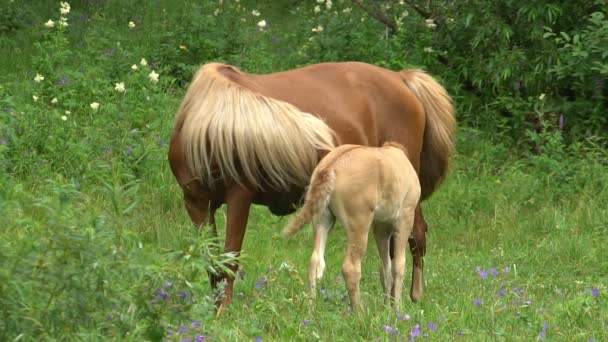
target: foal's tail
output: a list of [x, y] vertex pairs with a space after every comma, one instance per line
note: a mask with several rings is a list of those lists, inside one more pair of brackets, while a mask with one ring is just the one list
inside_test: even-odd
[[420, 170], [419, 174], [422, 192], [421, 200], [428, 198], [441, 183], [447, 171], [449, 160], [454, 150], [455, 116], [451, 98], [445, 89], [432, 77], [421, 70], [413, 69], [400, 71], [402, 78], [407, 86], [423, 104], [426, 118], [426, 124], [422, 149]]
[[328, 207], [332, 191], [333, 192], [335, 180], [335, 170], [326, 168], [313, 173], [312, 179], [307, 193], [304, 205], [298, 214], [290, 220], [288, 224], [283, 231], [283, 235], [286, 237], [290, 237], [302, 229], [304, 225], [311, 222], [315, 216], [319, 214], [323, 210]]

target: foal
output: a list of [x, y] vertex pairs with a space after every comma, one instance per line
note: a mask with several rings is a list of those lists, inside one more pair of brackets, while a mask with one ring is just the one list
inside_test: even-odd
[[[343, 145], [334, 149], [318, 164], [313, 173], [303, 208], [289, 223], [284, 232], [284, 236], [291, 236], [301, 229], [303, 225], [312, 221], [314, 229], [314, 247], [308, 273], [313, 298], [316, 294], [316, 281], [321, 279], [325, 268], [324, 253], [328, 235], [337, 217], [347, 231], [348, 243], [342, 271], [352, 306], [356, 309], [361, 307], [359, 285], [361, 274], [361, 261], [367, 248], [368, 236], [372, 226], [382, 263], [381, 282], [386, 296], [385, 301], [392, 297], [395, 308], [400, 306], [404, 275], [407, 240], [412, 232], [415, 209], [419, 201], [421, 190], [417, 175], [407, 156], [404, 147], [394, 142], [388, 142], [379, 148], [351, 145]], [[394, 239], [394, 256], [391, 261], [389, 253], [391, 235]]]

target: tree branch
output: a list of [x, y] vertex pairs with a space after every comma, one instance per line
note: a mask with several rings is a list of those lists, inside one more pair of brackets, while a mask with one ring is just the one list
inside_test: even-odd
[[363, 4], [363, 0], [351, 0], [351, 2], [358, 6], [374, 18], [379, 21], [387, 27], [393, 33], [398, 31], [397, 25], [395, 20], [384, 12], [376, 1], [373, 1], [371, 5], [367, 6]]

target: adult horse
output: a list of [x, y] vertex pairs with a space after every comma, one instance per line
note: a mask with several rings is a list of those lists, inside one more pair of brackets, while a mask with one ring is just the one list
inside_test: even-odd
[[[193, 223], [198, 226], [210, 223], [213, 234], [217, 235], [214, 214], [224, 202], [227, 208], [225, 251], [240, 252], [247, 224], [250, 205], [257, 204], [267, 206], [274, 215], [286, 215], [293, 212], [301, 200], [314, 168], [330, 148], [344, 144], [379, 146], [388, 141], [396, 141], [407, 148], [419, 177], [422, 190], [421, 200], [428, 198], [443, 180], [454, 145], [453, 139], [455, 120], [451, 99], [443, 87], [429, 75], [419, 70], [405, 70], [396, 72], [360, 62], [323, 63], [272, 74], [249, 74], [229, 65], [214, 63], [203, 65], [193, 78], [177, 114], [169, 151], [169, 162], [176, 178], [183, 191], [185, 206]], [[426, 247], [425, 233], [427, 229], [420, 206], [417, 207], [413, 234], [409, 241], [414, 263], [410, 296], [415, 303], [423, 294], [423, 258]], [[226, 279], [224, 294], [219, 303], [226, 305], [231, 303], [234, 278], [224, 274], [210, 274], [212, 288], [216, 288], [219, 280]]]

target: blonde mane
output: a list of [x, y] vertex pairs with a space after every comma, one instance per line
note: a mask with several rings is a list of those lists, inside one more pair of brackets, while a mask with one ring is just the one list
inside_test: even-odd
[[[260, 189], [269, 187], [275, 190], [288, 190], [291, 185], [306, 186], [318, 161], [320, 150], [331, 150], [336, 144], [335, 133], [322, 120], [310, 114], [301, 111], [291, 104], [259, 94], [229, 79], [220, 73], [218, 69], [227, 65], [212, 63], [203, 66], [196, 74], [191, 84], [176, 116], [177, 127], [181, 127], [185, 157], [189, 168], [195, 178], [200, 178], [201, 182], [211, 188], [218, 179], [231, 179], [240, 184], [246, 183]], [[234, 68], [229, 67], [242, 75], [246, 75]]]

